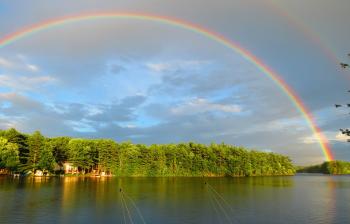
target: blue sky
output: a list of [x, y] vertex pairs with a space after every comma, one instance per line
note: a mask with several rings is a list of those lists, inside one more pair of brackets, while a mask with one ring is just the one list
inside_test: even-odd
[[[153, 22], [116, 19], [112, 20], [84, 21], [41, 32], [0, 49], [0, 129], [14, 127], [28, 134], [38, 129], [47, 136], [59, 136], [64, 135], [93, 138], [111, 138], [121, 141], [129, 140], [146, 144], [194, 141], [205, 143], [220, 142], [245, 146], [256, 149], [287, 154], [298, 164], [315, 163], [323, 160], [322, 152], [306, 122], [283, 93], [251, 63], [243, 59], [240, 55], [205, 37], [189, 31]], [[247, 49], [280, 74], [303, 100], [330, 141], [337, 159], [350, 159], [349, 145], [337, 129], [350, 127], [348, 110], [333, 108], [334, 103], [346, 103], [349, 98], [347, 91], [350, 87], [350, 73], [342, 71], [322, 48], [328, 48], [339, 60], [350, 61], [346, 56], [349, 52], [350, 22], [348, 11], [350, 2], [344, 0], [330, 1], [322, 0], [294, 1], [251, 0], [247, 1], [171, 1], [41, 1], [37, 0], [0, 2], [0, 33], [1, 37], [24, 27], [53, 18], [95, 11], [140, 12], [170, 16], [196, 23], [222, 34]], [[322, 40], [322, 47], [314, 38]], [[306, 34], [298, 23], [308, 30]]]

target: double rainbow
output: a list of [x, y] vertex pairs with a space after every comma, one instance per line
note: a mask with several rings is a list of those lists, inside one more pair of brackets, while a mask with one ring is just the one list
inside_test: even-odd
[[45, 21], [23, 29], [8, 35], [0, 39], [0, 49], [16, 41], [44, 30], [50, 29], [67, 24], [81, 21], [107, 19], [131, 19], [156, 22], [180, 28], [194, 32], [204, 36], [234, 51], [253, 64], [264, 74], [272, 80], [289, 99], [295, 107], [303, 116], [314, 135], [317, 139], [325, 158], [327, 161], [334, 160], [332, 152], [327, 139], [317, 125], [314, 118], [309, 110], [291, 87], [280, 76], [251, 53], [238, 44], [215, 32], [200, 26], [186, 21], [168, 17], [150, 14], [136, 13], [102, 12], [104, 13], [89, 13], [63, 17]]

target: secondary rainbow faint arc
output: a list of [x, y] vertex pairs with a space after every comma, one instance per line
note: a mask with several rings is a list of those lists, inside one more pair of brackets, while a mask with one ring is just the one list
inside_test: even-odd
[[311, 113], [296, 93], [282, 78], [282, 77], [275, 72], [250, 52], [238, 44], [220, 34], [193, 23], [175, 18], [151, 14], [114, 12], [102, 12], [98, 13], [91, 13], [68, 16], [52, 19], [30, 26], [8, 35], [0, 39], [0, 49], [16, 41], [44, 30], [50, 29], [59, 26], [80, 21], [106, 19], [131, 19], [156, 22], [173, 26], [188, 30], [202, 35], [221, 44], [234, 51], [253, 64], [263, 73], [271, 79], [286, 95], [297, 109], [302, 115], [316, 138], [321, 148], [325, 158], [328, 161], [334, 160], [332, 152], [327, 139], [317, 125], [314, 118]]

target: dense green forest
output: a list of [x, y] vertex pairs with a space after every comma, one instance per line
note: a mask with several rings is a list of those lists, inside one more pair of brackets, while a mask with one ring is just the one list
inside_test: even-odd
[[299, 167], [297, 170], [298, 173], [319, 173], [336, 175], [349, 174], [350, 174], [350, 162], [342, 161], [330, 161], [317, 165], [310, 166], [304, 167]]
[[274, 175], [293, 175], [295, 171], [290, 159], [284, 155], [247, 150], [242, 147], [237, 147], [225, 144], [215, 144], [205, 145], [196, 143], [162, 144], [154, 144], [149, 146], [142, 144], [133, 144], [129, 142], [118, 143], [109, 139], [78, 139], [67, 137], [45, 138], [41, 133], [37, 131], [30, 135], [20, 133], [14, 129], [0, 131], [0, 168], [13, 172], [33, 173], [37, 170], [47, 171], [51, 173], [57, 173], [59, 169], [65, 162], [69, 162], [79, 169], [80, 173], [103, 172], [110, 173], [117, 176], [251, 176]]

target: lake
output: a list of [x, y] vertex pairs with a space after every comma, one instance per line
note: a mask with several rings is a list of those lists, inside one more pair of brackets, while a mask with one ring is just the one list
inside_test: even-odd
[[163, 223], [286, 223], [350, 223], [350, 176], [303, 175], [287, 177], [212, 178], [98, 178], [78, 177], [24, 178], [0, 177], [0, 223]]

